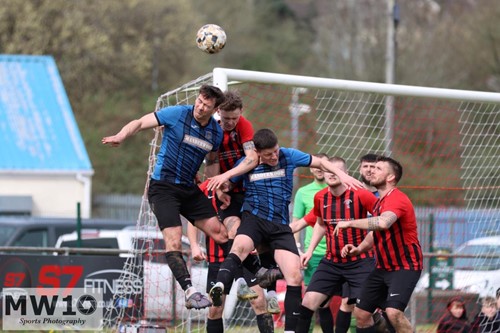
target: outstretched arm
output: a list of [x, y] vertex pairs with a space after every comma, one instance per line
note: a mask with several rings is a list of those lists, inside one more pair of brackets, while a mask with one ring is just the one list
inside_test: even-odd
[[236, 166], [222, 174], [213, 177], [209, 179], [208, 189], [210, 190], [221, 187], [221, 185], [228, 181], [230, 178], [244, 174], [248, 172], [256, 167], [258, 163], [258, 158], [253, 141], [248, 141], [243, 144], [243, 147], [245, 155], [244, 160]]
[[318, 168], [326, 172], [334, 173], [339, 177], [343, 184], [349, 188], [353, 188], [355, 189], [364, 187], [364, 184], [360, 181], [350, 176], [332, 163], [325, 159], [319, 158], [313, 155], [310, 167], [314, 168]]
[[134, 120], [125, 125], [116, 135], [110, 136], [102, 138], [102, 144], [109, 144], [113, 147], [117, 147], [127, 138], [134, 135], [139, 131], [159, 126], [158, 122], [153, 112], [149, 114], [145, 115], [139, 119]]

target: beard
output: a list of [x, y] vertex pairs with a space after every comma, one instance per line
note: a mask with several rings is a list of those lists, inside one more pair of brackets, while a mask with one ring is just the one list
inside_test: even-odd
[[373, 180], [369, 182], [370, 185], [376, 188], [379, 188], [377, 187], [382, 186], [386, 184], [385, 178], [384, 180], [380, 181]]
[[371, 185], [370, 181], [366, 179], [364, 175], [361, 175], [361, 180], [363, 183]]

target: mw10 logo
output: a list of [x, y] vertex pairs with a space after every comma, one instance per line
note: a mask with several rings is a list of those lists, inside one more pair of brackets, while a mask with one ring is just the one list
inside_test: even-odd
[[3, 326], [3, 330], [60, 330], [69, 327], [78, 330], [91, 330], [100, 328], [103, 315], [103, 299], [101, 291], [91, 292], [86, 291], [82, 288], [4, 288], [2, 292]]

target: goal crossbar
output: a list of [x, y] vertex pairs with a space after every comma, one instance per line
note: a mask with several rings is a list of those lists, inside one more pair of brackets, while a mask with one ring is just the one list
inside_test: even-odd
[[500, 93], [474, 91], [442, 88], [437, 88], [379, 83], [314, 77], [297, 75], [253, 71], [224, 68], [213, 68], [213, 84], [224, 91], [228, 89], [228, 82], [231, 80], [275, 84], [283, 84], [292, 86], [321, 88], [330, 89], [342, 90], [400, 96], [427, 97], [466, 101], [500, 103]]

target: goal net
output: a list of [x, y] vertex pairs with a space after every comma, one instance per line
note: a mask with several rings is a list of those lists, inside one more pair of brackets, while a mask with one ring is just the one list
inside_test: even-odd
[[[194, 103], [199, 87], [205, 83], [217, 85], [222, 89], [236, 89], [243, 96], [244, 114], [253, 124], [255, 129], [272, 128], [277, 134], [282, 147], [293, 147], [311, 153], [323, 153], [344, 158], [351, 175], [358, 176], [359, 157], [368, 153], [382, 154], [394, 157], [403, 164], [404, 174], [399, 186], [413, 201], [417, 215], [420, 241], [425, 255], [425, 268], [406, 313], [415, 326], [437, 323], [450, 297], [459, 294], [466, 298], [469, 313], [477, 313], [479, 297], [495, 296], [495, 290], [500, 287], [500, 175], [498, 157], [500, 153], [500, 94], [471, 91], [393, 85], [217, 68], [212, 72], [159, 97], [155, 110], [171, 105]], [[158, 330], [173, 332], [205, 332], [207, 311], [187, 310], [184, 306], [184, 295], [165, 262], [162, 240], [152, 239], [138, 239], [126, 265], [112, 303], [105, 312], [105, 325], [125, 331]], [[257, 332], [256, 319], [248, 303], [236, 300], [234, 286], [225, 308], [224, 319], [226, 332]], [[156, 229], [156, 221], [147, 201], [148, 181], [155, 162], [155, 155], [161, 141], [161, 133], [157, 129], [151, 142], [148, 174], [136, 230]], [[185, 258], [195, 284], [200, 291], [205, 291], [207, 264], [196, 264], [190, 258], [188, 245], [184, 240]], [[308, 170], [297, 170], [295, 189], [311, 181]], [[136, 274], [143, 277], [142, 294], [132, 294], [138, 288], [127, 288]], [[282, 306], [285, 288], [280, 282], [277, 289]], [[275, 328], [282, 327], [284, 318], [275, 314]]]

